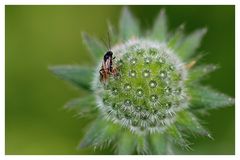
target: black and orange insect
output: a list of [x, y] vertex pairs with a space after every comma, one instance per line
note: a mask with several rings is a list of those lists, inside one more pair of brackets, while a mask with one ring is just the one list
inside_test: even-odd
[[106, 83], [111, 75], [114, 76], [118, 75], [117, 74], [117, 70], [114, 66], [113, 68], [113, 59], [115, 59], [115, 57], [113, 57], [113, 52], [111, 50], [110, 40], [109, 33], [108, 34], [108, 44], [107, 46], [104, 40], [103, 41], [108, 49], [108, 50], [104, 55], [101, 68], [99, 71], [100, 75], [100, 81], [104, 83]]

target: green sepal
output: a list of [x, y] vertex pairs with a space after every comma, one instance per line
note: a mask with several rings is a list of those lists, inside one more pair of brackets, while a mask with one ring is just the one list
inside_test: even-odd
[[197, 66], [192, 69], [190, 69], [188, 73], [188, 77], [186, 82], [190, 84], [194, 82], [197, 82], [205, 78], [206, 78], [206, 77], [209, 73], [213, 72], [219, 68], [219, 66], [213, 64], [209, 64], [207, 65], [201, 65]]
[[105, 120], [98, 118], [93, 123], [90, 128], [87, 132], [83, 138], [80, 143], [79, 148], [83, 148], [91, 146], [95, 148], [101, 149], [108, 146], [115, 140], [118, 135], [120, 129], [121, 128], [115, 125], [110, 122], [108, 122]]
[[86, 33], [83, 32], [82, 35], [83, 41], [87, 48], [91, 54], [95, 61], [97, 61], [103, 57], [105, 52], [106, 52], [106, 47], [104, 47], [104, 45], [99, 41], [97, 39], [90, 36]]
[[136, 146], [136, 150], [138, 154], [147, 155], [151, 154], [150, 145], [148, 139], [148, 135], [137, 135], [135, 136], [137, 144]]
[[119, 28], [119, 37], [121, 41], [125, 41], [130, 39], [134, 37], [139, 37], [140, 35], [140, 29], [139, 25], [137, 21], [133, 16], [127, 7], [124, 7], [121, 14]]
[[118, 144], [117, 142], [116, 154], [121, 155], [129, 155], [133, 154], [136, 148], [136, 142], [135, 135], [131, 133], [132, 132], [125, 130], [127, 131], [123, 132], [119, 139]]
[[89, 116], [93, 117], [96, 116], [97, 110], [95, 99], [96, 98], [92, 95], [91, 95], [89, 96], [88, 96], [80, 98], [74, 99], [70, 101], [66, 104], [65, 104], [64, 108], [69, 110], [73, 110], [77, 112], [78, 116], [79, 117], [83, 118], [84, 117], [91, 117]]
[[66, 81], [70, 83], [79, 88], [86, 89], [86, 90], [90, 90], [91, 86], [91, 84], [90, 84], [92, 80], [93, 75], [93, 71], [92, 69], [88, 67], [76, 66], [67, 65], [64, 65], [60, 66], [54, 66], [49, 68], [57, 77]]
[[184, 31], [185, 25], [183, 24], [181, 25], [180, 25], [174, 34], [169, 38], [168, 43], [168, 47], [172, 49], [175, 49], [179, 47], [181, 43], [184, 36]]
[[191, 108], [197, 109], [201, 108], [208, 109], [214, 109], [229, 106], [234, 105], [235, 101], [234, 98], [233, 98], [208, 87], [199, 85], [193, 85], [189, 91], [189, 95], [191, 95], [190, 104]]
[[186, 128], [187, 132], [190, 131], [191, 131], [193, 135], [197, 134], [202, 136], [206, 136], [210, 138], [212, 138], [208, 130], [203, 127], [200, 123], [196, 116], [192, 113], [188, 111], [182, 111], [177, 114], [176, 121], [177, 125], [181, 125], [179, 127], [185, 130]]
[[186, 60], [192, 56], [198, 48], [200, 45], [202, 39], [205, 34], [206, 34], [207, 30], [206, 28], [202, 28], [204, 29], [200, 29], [195, 31], [186, 37], [183, 41], [179, 47], [179, 48], [176, 49], [177, 54], [184, 60]]
[[151, 39], [161, 41], [165, 41], [167, 37], [167, 18], [165, 12], [165, 11], [163, 8], [159, 13], [158, 17], [157, 17], [153, 26], [152, 33], [151, 31], [150, 37]]
[[150, 137], [150, 141], [152, 153], [158, 155], [162, 155], [167, 153], [167, 149], [166, 138], [164, 134], [156, 133], [157, 134], [152, 134]]
[[172, 125], [167, 129], [166, 133], [168, 134], [169, 140], [173, 143], [177, 144], [183, 148], [188, 150], [190, 149], [188, 141], [185, 139], [183, 133], [180, 131], [179, 130], [176, 126], [177, 125], [172, 124], [174, 125]]

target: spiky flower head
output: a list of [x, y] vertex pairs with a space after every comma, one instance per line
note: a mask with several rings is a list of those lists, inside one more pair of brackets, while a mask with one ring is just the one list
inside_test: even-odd
[[93, 83], [93, 89], [96, 94], [98, 107], [104, 115], [105, 118], [113, 122], [129, 129], [133, 132], [137, 134], [155, 133], [162, 132], [175, 121], [175, 114], [188, 106], [188, 98], [186, 94], [186, 90], [184, 85], [187, 75], [187, 71], [185, 68], [185, 64], [177, 57], [175, 53], [168, 48], [165, 43], [160, 43], [155, 41], [142, 39], [132, 39], [124, 43], [116, 46], [112, 50], [116, 57], [114, 60], [115, 64], [114, 66], [117, 70], [118, 74], [109, 78], [107, 84], [103, 83], [99, 81], [99, 71], [101, 68], [102, 62], [100, 62], [99, 67], [95, 70], [96, 74]]
[[[183, 35], [184, 27], [182, 24], [174, 34], [170, 35], [167, 31], [167, 22], [164, 10], [162, 10], [158, 16], [150, 33], [144, 35], [139, 27], [137, 20], [133, 17], [127, 8], [124, 8], [122, 12], [118, 34], [114, 32], [113, 28], [109, 25], [110, 38], [113, 44], [112, 50], [114, 58], [111, 66], [115, 73], [105, 72], [103, 66], [105, 63], [103, 57], [106, 52], [103, 44], [85, 33], [83, 33], [83, 39], [96, 61], [97, 66], [93, 69], [87, 67], [73, 66], [59, 66], [51, 68], [54, 73], [61, 78], [70, 82], [78, 87], [88, 90], [92, 92], [88, 97], [76, 99], [66, 104], [66, 108], [74, 109], [82, 116], [91, 116], [97, 118], [91, 125], [85, 136], [80, 143], [80, 147], [86, 147], [91, 146], [95, 148], [102, 148], [109, 145], [114, 148], [116, 154], [173, 154], [172, 144], [177, 144], [186, 149], [189, 149], [189, 143], [185, 138], [186, 133], [193, 133], [211, 138], [210, 134], [200, 123], [196, 115], [201, 112], [216, 108], [227, 106], [234, 104], [234, 99], [224, 94], [218, 92], [208, 87], [201, 85], [200, 82], [207, 74], [217, 69], [217, 65], [195, 65], [200, 57], [194, 55], [200, 44], [201, 40], [206, 32], [205, 28], [197, 30], [187, 36]], [[100, 81], [100, 76], [105, 73], [107, 77], [104, 81]]]

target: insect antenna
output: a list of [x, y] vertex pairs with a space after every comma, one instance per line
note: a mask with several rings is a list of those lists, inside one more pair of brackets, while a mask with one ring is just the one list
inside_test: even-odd
[[101, 38], [102, 42], [103, 42], [105, 47], [106, 47], [107, 50], [109, 50], [108, 44], [107, 43], [104, 38]]
[[108, 29], [107, 35], [108, 41], [108, 45], [110, 51], [111, 49], [111, 41], [109, 31]]
[[106, 36], [107, 40], [104, 39], [106, 38], [101, 38], [101, 39], [103, 42], [105, 46], [108, 51], [111, 51], [111, 43], [110, 34], [108, 30], [107, 34], [107, 38]]

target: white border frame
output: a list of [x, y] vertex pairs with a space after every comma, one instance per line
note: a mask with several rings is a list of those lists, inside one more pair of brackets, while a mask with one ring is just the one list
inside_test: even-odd
[[102, 159], [107, 160], [127, 158], [128, 159], [141, 160], [146, 159], [159, 160], [160, 158], [169, 159], [173, 159], [177, 158], [181, 160], [204, 159], [202, 158], [211, 160], [215, 159], [219, 160], [224, 159], [240, 159], [240, 146], [239, 140], [240, 128], [236, 124], [239, 124], [240, 120], [238, 107], [240, 102], [238, 101], [240, 87], [238, 83], [235, 84], [235, 88], [236, 92], [235, 96], [236, 98], [235, 111], [235, 155], [222, 155], [224, 156], [217, 155], [205, 156], [207, 155], [195, 156], [186, 156], [188, 155], [180, 156], [181, 155], [173, 156], [123, 156], [85, 156], [80, 155], [64, 156], [28, 156], [6, 156], [5, 153], [5, 5], [98, 5], [96, 4], [103, 5], [151, 5], [149, 4], [156, 5], [235, 5], [235, 75], [236, 75], [235, 82], [240, 82], [240, 72], [236, 72], [240, 70], [240, 63], [238, 63], [240, 57], [239, 48], [239, 33], [240, 35], [239, 28], [240, 28], [239, 19], [240, 13], [239, 8], [240, 0], [198, 0], [200, 1], [194, 0], [161, 0], [160, 2], [157, 0], [131, 0], [131, 2], [128, 0], [106, 0], [103, 2], [99, 3], [99, 0], [84, 0], [80, 1], [76, 0], [16, 0], [0, 0], [0, 54], [0, 65], [1, 63], [0, 72], [0, 89], [0, 128], [0, 159], [20, 159], [25, 160], [32, 159], [36, 160], [45, 159], [51, 159], [55, 158], [60, 159], [83, 159]]

